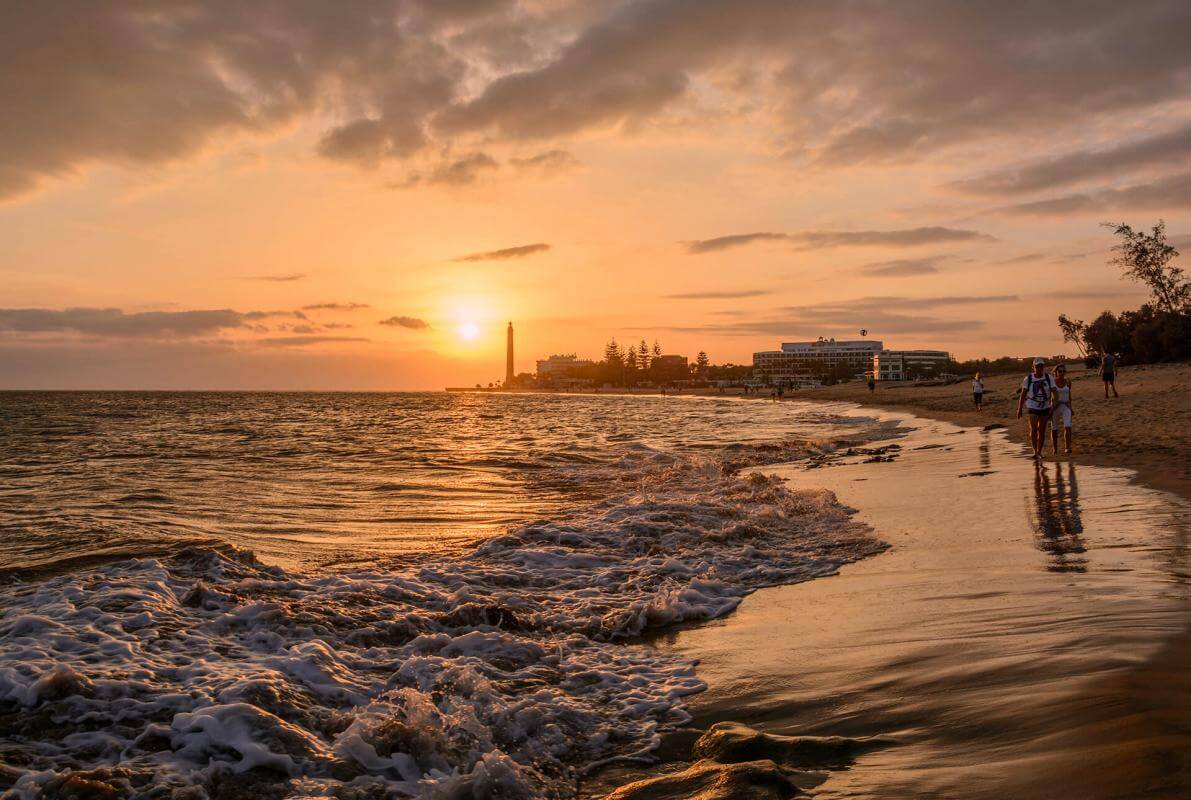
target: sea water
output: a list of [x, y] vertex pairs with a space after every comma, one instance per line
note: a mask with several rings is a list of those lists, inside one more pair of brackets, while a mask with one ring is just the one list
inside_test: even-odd
[[720, 398], [519, 394], [0, 393], [0, 797], [50, 797], [93, 784], [127, 797], [545, 797], [570, 795], [581, 775], [611, 760], [647, 757], [663, 730], [685, 722], [684, 698], [704, 688], [691, 661], [623, 644], [650, 629], [722, 616], [754, 588], [821, 577], [884, 547], [829, 492], [792, 490], [754, 467], [803, 459], [880, 434], [874, 421], [833, 407]]

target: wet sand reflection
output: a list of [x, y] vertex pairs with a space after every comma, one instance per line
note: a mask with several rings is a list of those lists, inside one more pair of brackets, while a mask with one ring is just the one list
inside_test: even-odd
[[1034, 488], [1034, 504], [1031, 510], [1031, 522], [1034, 529], [1037, 547], [1050, 556], [1046, 569], [1053, 572], [1087, 572], [1086, 548], [1082, 536], [1084, 532], [1079, 503], [1079, 494], [1075, 464], [1071, 462], [1049, 464], [1038, 461], [1035, 465]]

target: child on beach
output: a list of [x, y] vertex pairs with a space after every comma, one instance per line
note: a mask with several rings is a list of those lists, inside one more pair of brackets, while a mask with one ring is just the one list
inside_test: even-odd
[[1047, 424], [1050, 420], [1052, 412], [1052, 395], [1055, 385], [1055, 378], [1045, 371], [1046, 364], [1043, 358], [1035, 358], [1033, 362], [1033, 370], [1023, 381], [1016, 416], [1021, 419], [1024, 409], [1028, 410], [1030, 439], [1035, 458], [1041, 458], [1045, 440]]
[[980, 373], [976, 373], [972, 383], [972, 391], [975, 408], [978, 412], [982, 410], [982, 399], [984, 391], [984, 385]]
[[1066, 375], [1066, 368], [1065, 364], [1059, 364], [1054, 371], [1054, 389], [1052, 390], [1053, 408], [1051, 437], [1053, 453], [1058, 456], [1060, 427], [1063, 431], [1065, 454], [1072, 454], [1072, 423], [1073, 411], [1071, 395], [1071, 384]]

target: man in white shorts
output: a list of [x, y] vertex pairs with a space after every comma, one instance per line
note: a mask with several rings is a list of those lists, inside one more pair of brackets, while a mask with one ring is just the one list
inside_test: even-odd
[[1023, 417], [1023, 409], [1028, 410], [1029, 432], [1034, 458], [1041, 458], [1046, 436], [1046, 429], [1053, 411], [1052, 396], [1055, 383], [1054, 377], [1045, 370], [1045, 359], [1035, 358], [1033, 362], [1033, 368], [1023, 381], [1017, 411], [1017, 418]]

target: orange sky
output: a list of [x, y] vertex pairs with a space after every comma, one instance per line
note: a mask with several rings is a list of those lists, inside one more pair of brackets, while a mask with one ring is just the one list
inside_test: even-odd
[[[1181, 3], [1079, 4], [1079, 15], [1010, 4], [917, 6], [739, 2], [393, 4], [376, 0], [336, 14], [321, 4], [266, 3], [215, 15], [200, 4], [164, 2], [153, 15], [130, 2], [58, 15], [51, 4], [9, 4], [0, 11], [0, 47], [15, 55], [0, 82], [14, 112], [0, 131], [0, 387], [420, 389], [498, 380], [503, 374], [504, 323], [515, 321], [518, 371], [554, 351], [598, 357], [607, 338], [660, 340], [666, 351], [741, 363], [784, 340], [853, 335], [861, 326], [891, 347], [945, 347], [961, 357], [1062, 352], [1054, 317], [1135, 307], [1145, 295], [1106, 264], [1111, 238], [1098, 223], [1115, 218], [1146, 226], [1163, 216], [1177, 244], [1191, 232], [1191, 53], [1182, 43], [1191, 14]], [[464, 324], [478, 326], [474, 341], [459, 335]]]

